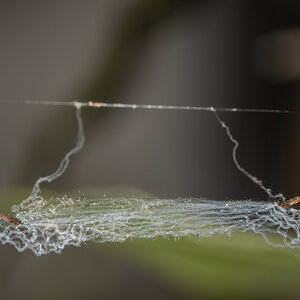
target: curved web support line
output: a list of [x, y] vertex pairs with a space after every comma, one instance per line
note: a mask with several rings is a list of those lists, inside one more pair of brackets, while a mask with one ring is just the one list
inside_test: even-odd
[[65, 171], [69, 164], [71, 156], [79, 152], [82, 148], [85, 140], [83, 127], [83, 123], [81, 117], [81, 107], [104, 108], [127, 109], [172, 110], [204, 111], [209, 111], [213, 112], [217, 120], [226, 131], [228, 137], [234, 145], [232, 154], [234, 162], [239, 171], [248, 177], [253, 182], [266, 192], [271, 199], [280, 199], [284, 202], [285, 198], [282, 194], [274, 194], [270, 188], [265, 187], [261, 180], [251, 174], [242, 167], [237, 160], [236, 156], [236, 152], [239, 145], [236, 139], [234, 139], [228, 126], [222, 121], [216, 111], [229, 112], [241, 112], [274, 113], [298, 113], [298, 111], [263, 109], [233, 108], [223, 108], [188, 106], [162, 105], [155, 105], [133, 104], [97, 102], [81, 102], [51, 101], [40, 101], [28, 100], [20, 102], [21, 101], [16, 101], [0, 100], [0, 103], [10, 103], [33, 105], [43, 105], [66, 106], [72, 106], [76, 108], [76, 117], [78, 125], [77, 143], [74, 148], [65, 155], [58, 168], [55, 172], [47, 176], [42, 177], [37, 180], [33, 187], [31, 194], [22, 204], [26, 204], [31, 200], [35, 199], [40, 189], [40, 184], [44, 182], [51, 182], [61, 176]]
[[84, 127], [83, 122], [81, 116], [81, 104], [76, 102], [73, 104], [76, 109], [76, 118], [78, 126], [77, 139], [76, 145], [70, 151], [66, 153], [59, 166], [57, 170], [53, 173], [49, 175], [42, 177], [41, 177], [36, 181], [34, 185], [31, 193], [29, 197], [24, 201], [23, 201], [22, 205], [26, 204], [28, 201], [33, 200], [36, 198], [40, 190], [40, 184], [44, 182], [51, 182], [53, 181], [62, 175], [66, 170], [70, 162], [70, 160], [71, 156], [79, 152], [83, 147], [85, 140], [84, 131]]
[[259, 186], [262, 190], [266, 192], [270, 199], [279, 199], [283, 201], [287, 200], [286, 199], [281, 193], [275, 194], [273, 194], [272, 190], [264, 185], [263, 182], [256, 177], [251, 174], [242, 167], [239, 163], [236, 156], [237, 149], [239, 145], [238, 141], [235, 139], [231, 133], [229, 128], [225, 123], [219, 116], [216, 111], [216, 109], [212, 107], [211, 110], [219, 123], [220, 123], [221, 127], [225, 129], [226, 133], [230, 140], [234, 145], [232, 152], [232, 155], [234, 163], [240, 172], [247, 176], [252, 182]]

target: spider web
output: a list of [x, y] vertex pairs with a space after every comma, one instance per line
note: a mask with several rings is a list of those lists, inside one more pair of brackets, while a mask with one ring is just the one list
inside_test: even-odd
[[[278, 113], [289, 113], [293, 111], [203, 107], [148, 105], [87, 102], [54, 102], [24, 101], [23, 104], [51, 105], [61, 105], [74, 107], [78, 126], [76, 146], [66, 153], [57, 170], [52, 174], [39, 178], [34, 185], [30, 196], [20, 204], [12, 207], [12, 212], [22, 223], [17, 227], [0, 220], [0, 241], [4, 244], [8, 243], [14, 245], [18, 251], [22, 252], [29, 248], [37, 255], [43, 255], [52, 252], [60, 253], [67, 246], [79, 246], [86, 241], [103, 242], [122, 242], [128, 239], [142, 238], [171, 237], [177, 238], [191, 235], [206, 237], [217, 233], [230, 235], [237, 230], [243, 232], [250, 231], [262, 235], [269, 244], [282, 247], [300, 248], [300, 213], [292, 208], [286, 209], [278, 205], [276, 200], [286, 200], [282, 194], [274, 192], [239, 164], [236, 154], [238, 147], [238, 143], [231, 133], [229, 128], [219, 116], [218, 111], [233, 112]], [[86, 106], [96, 108], [149, 109], [186, 110], [206, 111], [213, 114], [233, 145], [232, 155], [234, 163], [240, 172], [246, 176], [255, 184], [264, 191], [273, 202], [241, 201], [219, 201], [191, 198], [169, 199], [111, 198], [77, 199], [68, 196], [44, 199], [40, 191], [40, 185], [45, 182], [50, 182], [63, 175], [70, 162], [71, 156], [79, 152], [85, 143], [84, 126], [81, 116], [81, 109]], [[277, 236], [276, 243], [272, 241], [272, 236]]]

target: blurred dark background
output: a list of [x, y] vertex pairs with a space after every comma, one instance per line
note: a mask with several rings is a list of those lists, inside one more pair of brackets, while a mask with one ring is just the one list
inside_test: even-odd
[[[297, 1], [139, 1], [1, 1], [0, 18], [0, 98], [18, 100], [86, 100], [117, 102], [232, 107], [297, 109], [299, 69], [298, 54], [300, 32], [297, 28], [299, 19], [299, 6]], [[265, 198], [264, 194], [235, 169], [231, 157], [231, 144], [210, 113], [201, 112], [135, 111], [99, 110], [86, 109], [83, 114], [86, 130], [87, 140], [84, 150], [74, 158], [66, 174], [49, 188], [65, 190], [88, 187], [131, 186], [165, 197], [191, 196], [224, 199]], [[71, 108], [1, 105], [0, 115], [1, 129], [1, 186], [31, 186], [36, 179], [53, 171], [64, 154], [75, 142], [76, 131], [74, 113]], [[222, 117], [230, 126], [234, 135], [240, 142], [238, 158], [242, 165], [276, 191], [291, 196], [298, 194], [297, 178], [299, 174], [297, 150], [297, 115], [239, 114], [223, 113]]]
[[[152, 104], [284, 109], [299, 109], [300, 49], [300, 4], [297, 0], [249, 1], [232, 0], [224, 1], [128, 0], [76, 1], [40, 1], [0, 0], [0, 100], [18, 100], [95, 101]], [[236, 170], [232, 160], [232, 145], [211, 113], [205, 112], [150, 111], [101, 109], [83, 109], [86, 137], [85, 147], [72, 161], [65, 175], [54, 183], [43, 187], [63, 192], [114, 187], [134, 187], [161, 197], [180, 197], [191, 196], [218, 199], [266, 199], [266, 195]], [[75, 143], [76, 126], [73, 108], [0, 104], [0, 186], [2, 190], [26, 187], [28, 192], [36, 179], [54, 171], [62, 157]], [[300, 175], [298, 131], [300, 122], [297, 114], [280, 115], [244, 113], [220, 113], [240, 144], [237, 155], [241, 165], [275, 191], [290, 197], [299, 195], [298, 179]], [[167, 289], [166, 293], [179, 295]], [[5, 255], [15, 255], [6, 250]], [[157, 284], [149, 279], [150, 285]]]

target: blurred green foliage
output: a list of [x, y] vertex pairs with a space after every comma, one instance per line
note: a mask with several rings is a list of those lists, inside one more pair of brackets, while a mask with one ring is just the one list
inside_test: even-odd
[[[261, 236], [250, 233], [235, 233], [230, 237], [223, 235], [216, 235], [209, 238], [188, 237], [183, 239], [129, 240], [124, 243], [116, 243], [96, 244], [92, 242], [79, 248], [67, 247], [61, 255], [53, 254], [40, 257], [34, 256], [30, 251], [20, 254], [11, 246], [0, 246], [0, 262], [2, 269], [0, 284], [1, 291], [10, 298], [13, 290], [18, 296], [24, 295], [24, 289], [27, 294], [21, 299], [83, 299], [97, 299], [101, 297], [114, 299], [142, 297], [146, 299], [197, 299], [201, 298], [210, 299], [298, 299], [300, 288], [298, 284], [300, 277], [300, 251], [295, 249], [273, 247], [266, 243]], [[2, 209], [8, 212], [11, 205], [19, 202], [29, 193], [31, 189], [21, 188], [0, 193]], [[105, 190], [91, 190], [89, 195], [105, 193], [109, 196], [130, 194], [143, 195], [142, 191], [118, 188]], [[145, 286], [150, 289], [145, 291]]]
[[148, 270], [165, 281], [183, 290], [185, 295], [192, 298], [202, 296], [213, 299], [219, 298], [238, 299], [296, 299], [300, 289], [297, 283], [300, 278], [300, 251], [283, 248], [276, 248], [269, 245], [259, 236], [252, 233], [237, 233], [232, 236], [217, 235], [209, 238], [188, 237], [177, 241], [160, 239], [156, 241], [142, 240], [125, 243], [124, 246], [144, 268]]

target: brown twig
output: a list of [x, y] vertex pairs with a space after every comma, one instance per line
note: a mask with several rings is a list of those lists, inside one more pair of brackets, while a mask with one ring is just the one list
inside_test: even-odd
[[280, 204], [281, 207], [286, 208], [290, 207], [299, 203], [300, 203], [300, 196], [296, 196], [298, 197], [295, 197], [286, 201], [285, 201]]
[[0, 211], [0, 218], [6, 222], [13, 224], [12, 225], [18, 226], [22, 223], [20, 221], [15, 218], [12, 217]]

